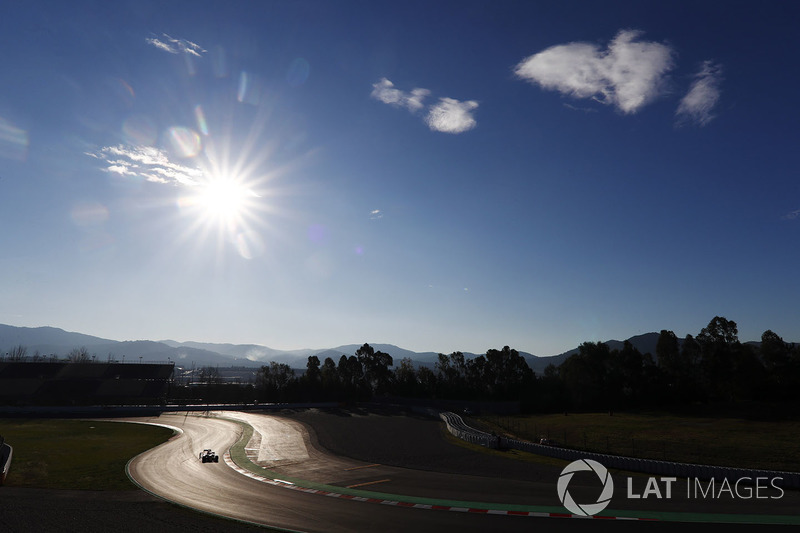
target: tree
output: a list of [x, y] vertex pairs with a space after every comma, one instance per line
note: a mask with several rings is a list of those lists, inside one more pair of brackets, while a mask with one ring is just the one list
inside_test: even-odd
[[403, 358], [395, 369], [394, 374], [395, 391], [399, 396], [414, 397], [418, 395], [419, 388], [417, 380], [417, 375], [411, 358]]
[[331, 357], [327, 357], [323, 363], [320, 371], [323, 393], [326, 398], [337, 398], [340, 393], [341, 385], [341, 381], [338, 374], [336, 364]]
[[762, 334], [761, 339], [760, 353], [766, 367], [770, 371], [778, 370], [784, 367], [789, 362], [791, 349], [790, 345], [784, 342], [782, 338], [771, 330], [767, 330]]
[[737, 343], [732, 350], [732, 365], [731, 380], [727, 400], [746, 401], [753, 400], [760, 392], [766, 379], [766, 371], [754, 348], [746, 344]]
[[734, 344], [738, 342], [738, 330], [736, 322], [727, 320], [723, 317], [715, 316], [704, 329], [703, 328], [697, 338], [701, 345], [711, 342], [715, 343]]
[[422, 366], [417, 371], [417, 380], [419, 384], [421, 396], [430, 398], [435, 397], [438, 385], [436, 375], [430, 368]]
[[545, 369], [543, 376], [537, 380], [538, 390], [538, 394], [535, 403], [528, 406], [529, 409], [542, 412], [564, 411], [568, 402], [567, 393], [563, 381], [560, 377], [558, 367], [551, 363]]
[[364, 378], [367, 385], [374, 394], [382, 394], [387, 391], [391, 382], [392, 374], [388, 367], [393, 365], [393, 360], [390, 355], [380, 351], [375, 351], [370, 345], [365, 343], [362, 347], [357, 350], [355, 354], [362, 366], [364, 373]]
[[611, 406], [606, 395], [606, 366], [611, 355], [608, 345], [600, 342], [584, 342], [579, 347], [579, 352], [571, 356], [559, 366], [559, 375], [564, 384], [573, 407], [577, 409], [609, 409]]
[[691, 334], [687, 334], [682, 344], [681, 351], [681, 358], [687, 366], [687, 381], [685, 391], [686, 395], [682, 397], [685, 401], [701, 401], [707, 399], [708, 393], [702, 386], [702, 370], [700, 365], [702, 357], [702, 349], [700, 344]]
[[764, 365], [766, 374], [764, 395], [769, 398], [782, 399], [790, 398], [793, 390], [795, 390], [799, 376], [792, 357], [793, 348], [774, 332], [766, 330], [761, 337], [760, 355]]
[[657, 364], [666, 374], [673, 377], [681, 372], [680, 347], [677, 337], [673, 331], [661, 330], [656, 347]]
[[645, 375], [645, 357], [626, 339], [621, 350], [611, 351], [606, 367], [605, 395], [609, 404], [609, 409], [617, 409], [633, 405], [640, 405], [645, 399], [645, 391], [648, 384]]
[[294, 372], [289, 365], [272, 361], [269, 366], [263, 366], [257, 371], [256, 378], [256, 387], [262, 400], [269, 401], [286, 401], [289, 396], [291, 386], [295, 379]]
[[355, 355], [351, 356], [342, 355], [338, 363], [337, 372], [342, 385], [342, 389], [343, 399], [359, 399], [366, 396], [365, 391], [366, 387], [364, 379], [364, 373], [361, 362]]
[[697, 338], [701, 348], [701, 385], [714, 399], [731, 399], [734, 394], [733, 389], [734, 359], [735, 353], [739, 351], [738, 331], [736, 323], [728, 320], [723, 317], [716, 316], [709, 323], [707, 327], [703, 328]]
[[308, 381], [313, 382], [318, 382], [320, 379], [320, 359], [316, 356], [309, 356], [307, 362], [305, 377]]
[[198, 376], [198, 382], [206, 385], [213, 384], [218, 384], [222, 382], [219, 372], [218, 368], [210, 366], [204, 366], [199, 369]]
[[320, 397], [322, 389], [322, 385], [320, 365], [320, 359], [316, 356], [309, 356], [307, 361], [306, 370], [301, 380], [301, 393], [309, 400], [316, 400]]
[[489, 385], [485, 379], [487, 365], [487, 361], [484, 354], [467, 361], [466, 370], [467, 387], [471, 395], [475, 398], [484, 397], [488, 397], [491, 392]]
[[486, 354], [487, 365], [484, 373], [484, 377], [491, 387], [493, 396], [497, 399], [514, 399], [518, 400], [523, 389], [533, 381], [533, 373], [524, 358], [514, 349], [504, 346], [501, 350], [489, 349]]
[[462, 352], [454, 352], [449, 355], [438, 354], [438, 359], [435, 366], [442, 391], [444, 397], [463, 399], [467, 383], [467, 367], [464, 356]]
[[693, 397], [693, 390], [694, 384], [693, 375], [696, 356], [690, 355], [695, 347], [699, 355], [699, 347], [690, 334], [684, 342], [684, 349], [682, 349], [676, 335], [672, 331], [662, 330], [657, 343], [656, 350], [658, 365], [661, 375], [664, 393], [667, 401], [686, 403]]
[[7, 355], [9, 361], [15, 362], [24, 361], [26, 357], [27, 353], [27, 347], [19, 345], [10, 349]]
[[82, 347], [79, 349], [74, 349], [70, 351], [67, 355], [67, 359], [71, 362], [76, 363], [83, 363], [91, 361], [91, 357], [86, 347]]

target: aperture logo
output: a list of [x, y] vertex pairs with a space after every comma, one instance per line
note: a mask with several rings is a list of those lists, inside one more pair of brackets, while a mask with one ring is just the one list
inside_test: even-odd
[[[566, 466], [560, 475], [557, 485], [557, 490], [559, 498], [561, 502], [567, 510], [576, 515], [583, 516], [592, 516], [602, 511], [609, 503], [613, 494], [614, 486], [612, 478], [605, 467], [598, 462], [590, 459], [581, 459], [573, 462]], [[598, 477], [603, 486], [602, 492], [598, 498], [597, 502], [588, 504], [579, 504], [573, 499], [568, 490], [568, 486], [574, 474], [581, 471], [593, 471]]]

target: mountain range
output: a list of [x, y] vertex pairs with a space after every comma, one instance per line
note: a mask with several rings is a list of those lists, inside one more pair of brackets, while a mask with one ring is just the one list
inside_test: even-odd
[[[324, 349], [278, 350], [259, 345], [247, 344], [225, 344], [190, 342], [137, 340], [133, 341], [116, 341], [79, 333], [69, 332], [53, 327], [19, 327], [0, 324], [0, 354], [5, 354], [17, 345], [25, 347], [29, 357], [37, 353], [44, 356], [54, 355], [62, 357], [74, 349], [83, 347], [99, 361], [148, 362], [173, 362], [184, 368], [207, 366], [226, 367], [234, 366], [256, 368], [273, 361], [288, 364], [291, 368], [304, 369], [309, 356], [316, 355], [321, 361], [330, 356], [336, 363], [342, 355], [353, 355], [362, 344], [353, 344]], [[433, 367], [438, 357], [438, 352], [415, 352], [389, 344], [369, 343], [374, 349], [390, 354], [395, 362], [408, 357], [418, 366]], [[535, 372], [541, 374], [549, 364], [559, 364], [578, 351], [577, 347], [561, 354], [543, 357], [524, 352], [519, 352]], [[654, 354], [659, 334], [652, 332], [626, 339], [641, 352]], [[605, 342], [612, 349], [621, 349], [624, 341], [610, 340]], [[479, 355], [465, 352], [464, 356], [468, 359]]]

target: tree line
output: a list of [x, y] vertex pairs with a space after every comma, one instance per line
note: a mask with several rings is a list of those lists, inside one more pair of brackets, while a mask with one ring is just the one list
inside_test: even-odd
[[94, 362], [96, 355], [90, 355], [86, 347], [76, 348], [72, 349], [67, 355], [61, 358], [53, 354], [47, 356], [42, 354], [37, 350], [29, 359], [27, 346], [18, 345], [9, 349], [5, 355], [0, 360], [11, 362], [25, 362], [29, 360], [33, 362]]
[[706, 403], [784, 402], [797, 400], [800, 387], [800, 345], [788, 343], [771, 330], [764, 331], [759, 344], [740, 343], [737, 323], [717, 315], [696, 336], [688, 335], [680, 340], [673, 331], [661, 330], [654, 354], [642, 353], [627, 340], [619, 350], [600, 342], [586, 342], [580, 345], [577, 352], [558, 366], [549, 365], [542, 375], [536, 375], [517, 351], [508, 347], [488, 350], [485, 355], [469, 359], [460, 352], [439, 355], [433, 367], [417, 366], [407, 357], [395, 365], [392, 357], [365, 344], [352, 355], [342, 355], [337, 362], [330, 357], [321, 362], [317, 356], [309, 356], [305, 372], [298, 378], [287, 364], [273, 362], [258, 371], [254, 391], [258, 399], [264, 401], [340, 401], [365, 400], [378, 396], [471, 401], [519, 401], [522, 410], [543, 412], [615, 410], [635, 408], [671, 409]]
[[317, 356], [310, 356], [303, 376], [296, 377], [288, 364], [272, 362], [258, 370], [255, 387], [260, 399], [267, 401], [336, 401], [367, 400], [376, 396], [396, 396], [414, 398], [472, 399], [491, 400], [516, 400], [534, 383], [535, 375], [520, 354], [506, 346], [501, 350], [490, 350], [484, 355], [468, 360], [460, 351], [449, 355], [439, 354], [434, 370], [424, 366], [416, 368], [411, 359], [405, 357], [395, 366], [391, 355], [374, 349], [367, 343], [350, 356], [342, 355], [337, 362], [328, 356], [322, 363]]
[[[540, 376], [534, 373], [517, 350], [507, 347], [489, 350], [483, 355], [469, 359], [461, 352], [440, 354], [432, 366], [418, 366], [408, 357], [396, 363], [390, 355], [365, 344], [352, 355], [341, 355], [340, 359], [308, 357], [305, 371], [298, 375], [288, 364], [273, 362], [258, 369], [254, 384], [224, 384], [217, 369], [210, 367], [201, 370], [194, 386], [172, 384], [167, 401], [249, 402], [364, 401], [379, 397], [399, 397], [422, 400], [497, 401], [517, 401], [525, 412], [610, 411], [636, 408], [679, 409], [700, 404], [720, 403], [767, 402], [778, 404], [800, 403], [800, 345], [786, 342], [771, 330], [764, 331], [758, 344], [739, 342], [737, 323], [717, 315], [696, 336], [688, 335], [682, 339], [669, 329], [660, 332], [654, 353], [642, 353], [627, 340], [620, 349], [612, 349], [604, 342], [584, 342], [575, 353], [558, 366], [550, 364]], [[87, 362], [96, 359], [84, 348], [71, 351], [65, 359], [76, 362]], [[9, 352], [4, 360], [22, 361], [27, 359], [26, 349], [20, 345]], [[33, 360], [47, 360], [36, 353]]]
[[695, 337], [689, 335], [679, 340], [673, 331], [660, 331], [654, 357], [651, 353], [642, 354], [627, 341], [621, 350], [611, 350], [603, 343], [583, 343], [579, 351], [556, 369], [548, 368], [541, 380], [560, 405], [576, 409], [600, 408], [609, 410], [636, 407], [668, 408], [707, 403], [784, 402], [796, 400], [800, 377], [800, 346], [788, 343], [770, 329], [764, 332], [758, 345], [739, 342], [737, 323], [717, 316]]

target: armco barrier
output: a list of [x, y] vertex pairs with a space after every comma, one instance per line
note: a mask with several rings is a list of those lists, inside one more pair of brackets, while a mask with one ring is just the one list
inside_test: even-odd
[[0, 487], [4, 484], [8, 471], [10, 467], [13, 454], [13, 449], [9, 444], [5, 443], [0, 446]]
[[512, 448], [536, 454], [570, 461], [585, 458], [596, 460], [608, 468], [646, 473], [656, 475], [686, 478], [713, 479], [720, 481], [726, 479], [730, 482], [744, 478], [767, 478], [775, 480], [775, 484], [785, 488], [800, 489], [800, 473], [723, 467], [719, 466], [703, 465], [634, 458], [589, 452], [496, 436], [476, 429], [466, 424], [459, 415], [449, 412], [442, 412], [439, 417], [445, 422], [450, 433], [464, 440], [491, 448]]
[[478, 444], [490, 448], [497, 449], [499, 446], [499, 437], [473, 428], [467, 425], [459, 415], [451, 412], [441, 412], [440, 417], [445, 423], [450, 433], [461, 439], [474, 444]]

